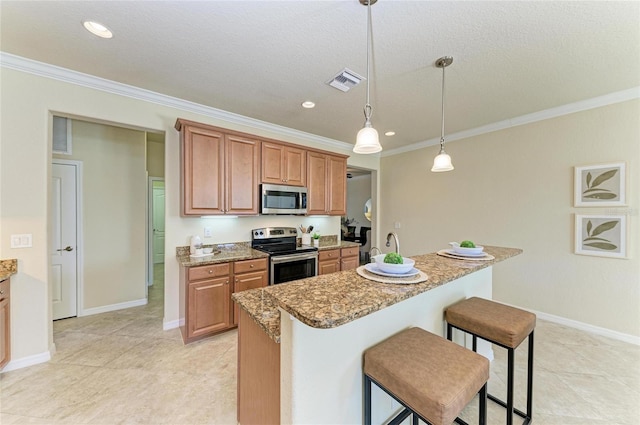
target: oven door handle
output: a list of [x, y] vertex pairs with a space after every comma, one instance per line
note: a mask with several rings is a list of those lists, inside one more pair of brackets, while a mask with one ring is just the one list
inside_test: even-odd
[[279, 256], [272, 256], [270, 261], [274, 264], [277, 264], [294, 261], [301, 260], [315, 259], [319, 256], [317, 252], [306, 254], [295, 254]]

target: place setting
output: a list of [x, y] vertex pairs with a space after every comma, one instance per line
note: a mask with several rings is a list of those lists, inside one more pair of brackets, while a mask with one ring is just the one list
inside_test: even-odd
[[438, 255], [449, 258], [461, 260], [484, 261], [488, 261], [496, 259], [493, 255], [484, 252], [484, 247], [477, 245], [474, 242], [466, 240], [460, 243], [454, 242], [450, 242], [449, 244], [451, 248], [441, 250], [437, 252]]
[[402, 284], [412, 284], [426, 281], [428, 277], [425, 273], [415, 268], [415, 261], [409, 258], [401, 256], [395, 253], [375, 255], [371, 262], [357, 268], [356, 271], [359, 275], [367, 279], [383, 283]]

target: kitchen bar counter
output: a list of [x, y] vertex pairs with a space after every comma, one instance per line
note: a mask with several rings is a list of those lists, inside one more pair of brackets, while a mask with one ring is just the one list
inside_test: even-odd
[[[493, 265], [523, 253], [521, 249], [485, 246], [485, 250], [495, 258], [489, 261], [461, 260], [443, 257], [434, 253], [410, 257], [416, 261], [415, 267], [429, 276], [426, 282], [407, 285], [378, 283], [361, 277], [354, 269], [234, 294], [233, 298], [241, 307], [239, 328], [238, 419], [241, 425], [256, 422], [250, 414], [263, 404], [278, 414], [263, 423], [310, 424], [345, 424], [362, 423], [362, 354], [368, 348], [404, 329], [417, 326], [441, 336], [445, 335], [444, 310], [455, 302], [474, 296], [492, 299]], [[381, 390], [373, 388], [373, 423], [386, 423], [397, 407]], [[479, 339], [478, 352], [492, 360], [493, 352], [490, 344]], [[453, 339], [464, 346], [467, 342], [461, 333], [456, 332]], [[268, 377], [262, 371], [278, 371], [277, 375]], [[259, 352], [270, 355], [255, 355]]]
[[399, 285], [374, 282], [359, 276], [355, 270], [340, 272], [309, 278], [269, 287], [264, 290], [264, 297], [260, 289], [233, 294], [233, 298], [267, 334], [275, 342], [280, 342], [279, 307], [306, 325], [316, 328], [330, 328], [337, 327], [392, 305], [509, 258], [522, 253], [520, 249], [486, 246], [485, 251], [496, 258], [490, 261], [469, 261], [453, 259], [440, 256], [434, 253], [411, 257], [416, 261], [415, 267], [428, 275], [428, 280], [419, 284]]

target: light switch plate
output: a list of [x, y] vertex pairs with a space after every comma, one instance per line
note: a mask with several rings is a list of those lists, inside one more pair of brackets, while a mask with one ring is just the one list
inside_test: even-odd
[[32, 234], [13, 234], [15, 235], [11, 235], [11, 248], [25, 248], [32, 247]]

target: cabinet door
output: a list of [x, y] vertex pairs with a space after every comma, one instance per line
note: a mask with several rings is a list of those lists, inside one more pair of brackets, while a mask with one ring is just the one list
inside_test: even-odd
[[260, 168], [259, 157], [259, 141], [241, 137], [234, 135], [225, 135], [226, 141], [225, 145], [227, 170], [226, 177], [226, 204], [225, 213], [243, 215], [258, 215], [258, 177]]
[[341, 271], [357, 269], [357, 268], [359, 264], [359, 258], [357, 257], [347, 257], [341, 259]]
[[[255, 272], [236, 275], [234, 281], [234, 292], [239, 292], [251, 289], [266, 287], [268, 283], [268, 271], [265, 270]], [[234, 313], [233, 324], [237, 326], [239, 314], [239, 306], [234, 302]]]
[[327, 164], [328, 186], [327, 184], [328, 212], [329, 215], [337, 215], [341, 216], [346, 215], [346, 159], [342, 157], [327, 156]]
[[285, 184], [295, 186], [299, 186], [304, 187], [306, 184], [306, 152], [305, 150], [287, 146], [284, 152], [285, 158], [284, 164], [285, 164], [284, 176]]
[[182, 215], [205, 215], [224, 214], [224, 137], [222, 133], [187, 125], [183, 127], [181, 151], [182, 155]]
[[307, 176], [308, 180], [308, 206], [307, 210], [309, 215], [315, 215], [313, 214], [323, 215], [328, 213], [328, 206], [326, 194], [327, 192], [327, 166], [326, 155], [314, 152], [308, 152], [307, 156], [308, 172]]
[[0, 370], [9, 362], [11, 353], [10, 340], [11, 342], [10, 333], [10, 314], [9, 279], [6, 280], [0, 283]]
[[333, 260], [319, 261], [318, 266], [318, 274], [323, 275], [333, 273], [340, 271], [340, 259]]
[[262, 157], [261, 161], [262, 165], [261, 178], [261, 183], [284, 184], [285, 175], [284, 166], [285, 156], [284, 152], [286, 148], [282, 145], [266, 142], [262, 142], [261, 153], [262, 151]]
[[188, 310], [188, 337], [196, 337], [224, 330], [231, 326], [230, 305], [230, 292], [229, 277], [222, 277], [209, 280], [189, 283], [188, 294], [189, 305]]

